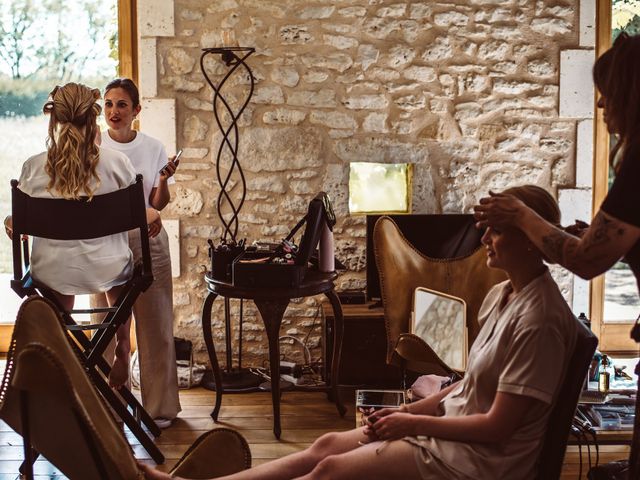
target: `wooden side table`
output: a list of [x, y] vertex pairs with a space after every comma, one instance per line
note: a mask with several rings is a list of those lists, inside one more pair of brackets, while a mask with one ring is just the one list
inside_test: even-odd
[[[216, 404], [210, 416], [217, 422], [223, 394], [222, 376], [215, 350], [211, 327], [211, 311], [214, 300], [219, 296], [226, 298], [248, 299], [253, 300], [263, 320], [268, 338], [270, 372], [279, 372], [280, 362], [279, 331], [284, 313], [291, 299], [324, 294], [330, 302], [334, 315], [333, 326], [333, 342], [331, 376], [326, 386], [314, 387], [292, 387], [299, 390], [322, 390], [330, 392], [341, 417], [346, 413], [346, 409], [339, 399], [338, 380], [343, 334], [343, 316], [340, 301], [334, 289], [334, 281], [337, 276], [335, 272], [325, 274], [310, 269], [298, 287], [239, 287], [227, 282], [214, 279], [209, 271], [205, 275], [208, 294], [203, 304], [202, 319], [203, 334], [215, 380], [216, 392]], [[280, 381], [271, 381], [271, 388], [274, 418], [274, 435], [280, 439], [281, 432], [280, 409]]]

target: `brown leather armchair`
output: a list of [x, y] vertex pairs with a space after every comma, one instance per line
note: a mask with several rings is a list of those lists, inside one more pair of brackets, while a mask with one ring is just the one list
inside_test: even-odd
[[374, 249], [376, 262], [379, 272], [387, 336], [387, 363], [399, 365], [398, 353], [403, 361], [403, 366], [412, 371], [423, 374], [430, 373], [449, 376], [453, 373], [452, 369], [444, 363], [422, 339], [408, 333], [410, 329], [413, 293], [417, 287], [425, 287], [461, 298], [468, 304], [466, 314], [468, 331], [469, 349], [480, 330], [477, 319], [478, 312], [484, 297], [492, 286], [507, 278], [501, 270], [491, 269], [486, 266], [486, 255], [484, 249], [480, 246], [466, 255], [455, 258], [439, 259], [429, 257], [419, 252], [403, 235], [393, 220], [388, 217], [381, 217], [376, 223], [374, 229]]
[[[33, 478], [33, 463], [37, 454], [42, 454], [69, 479], [129, 480], [142, 478], [130, 445], [87, 374], [79, 353], [65, 332], [62, 319], [51, 302], [41, 297], [32, 296], [22, 304], [16, 321], [5, 373], [0, 391], [0, 418], [24, 438], [25, 461], [21, 467], [27, 479]], [[194, 478], [213, 478], [233, 473], [251, 467], [251, 454], [246, 441], [238, 432], [225, 428], [217, 428], [200, 436], [175, 465], [172, 474]]]

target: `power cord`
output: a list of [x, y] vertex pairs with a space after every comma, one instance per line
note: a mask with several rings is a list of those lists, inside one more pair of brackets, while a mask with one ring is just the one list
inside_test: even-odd
[[582, 434], [579, 428], [572, 424], [570, 428], [571, 434], [573, 434], [576, 439], [577, 439], [579, 451], [579, 472], [578, 479], [582, 479], [582, 468], [583, 464], [582, 457]]

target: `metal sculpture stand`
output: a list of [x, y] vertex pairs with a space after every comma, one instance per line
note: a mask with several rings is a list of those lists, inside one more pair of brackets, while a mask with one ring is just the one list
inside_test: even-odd
[[[223, 138], [218, 149], [215, 162], [217, 179], [220, 186], [220, 192], [217, 199], [217, 213], [223, 227], [219, 245], [215, 246], [210, 241], [210, 253], [212, 264], [216, 264], [216, 270], [222, 277], [230, 278], [231, 261], [245, 249], [245, 239], [238, 239], [238, 216], [246, 197], [246, 180], [238, 158], [238, 148], [239, 142], [238, 121], [249, 102], [254, 90], [254, 78], [250, 69], [245, 60], [256, 50], [251, 47], [218, 47], [204, 49], [200, 59], [200, 66], [205, 79], [214, 91], [213, 104], [214, 117]], [[240, 300], [239, 332], [238, 338], [239, 350], [237, 367], [232, 367], [230, 301], [225, 297], [224, 312], [225, 318], [226, 366], [223, 376], [223, 388], [229, 391], [240, 391], [254, 387], [260, 383], [260, 377], [242, 368], [243, 299]], [[247, 72], [250, 83], [249, 92], [239, 109], [235, 112], [221, 92], [227, 81], [241, 67]], [[204, 63], [205, 59], [209, 55], [220, 55], [223, 62], [230, 68], [217, 85], [213, 83], [207, 74]], [[232, 197], [228, 189], [232, 177], [238, 180], [239, 191]], [[215, 381], [207, 374], [203, 380], [203, 385], [207, 388], [215, 390]], [[220, 103], [223, 108], [221, 116]], [[227, 157], [230, 161], [224, 162]]]

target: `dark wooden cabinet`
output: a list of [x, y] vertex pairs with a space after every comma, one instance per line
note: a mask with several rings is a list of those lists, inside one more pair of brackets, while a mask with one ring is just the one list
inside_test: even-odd
[[[362, 387], [395, 388], [401, 386], [401, 374], [398, 368], [386, 364], [386, 334], [383, 309], [381, 307], [375, 308], [370, 308], [370, 304], [346, 304], [342, 306], [344, 319], [344, 336], [340, 366], [339, 379], [340, 385], [346, 385]], [[324, 301], [322, 308], [324, 318], [323, 345], [323, 353], [325, 364], [324, 372], [326, 377], [331, 368], [331, 358], [333, 331], [333, 312], [329, 303]]]

